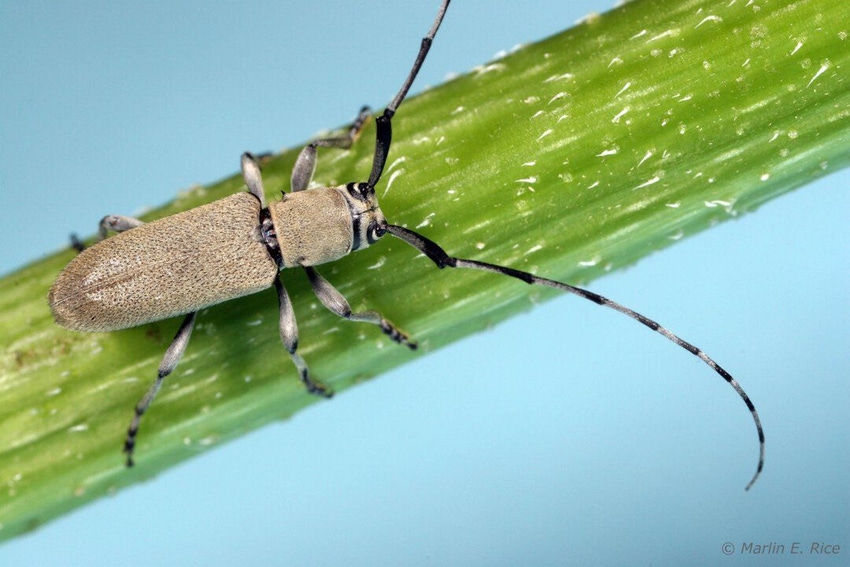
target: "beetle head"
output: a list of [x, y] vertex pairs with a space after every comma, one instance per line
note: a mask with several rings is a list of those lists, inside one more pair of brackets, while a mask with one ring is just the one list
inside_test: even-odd
[[378, 204], [377, 197], [373, 187], [366, 183], [350, 183], [346, 185], [344, 194], [348, 203], [352, 219], [353, 236], [352, 251], [366, 248], [375, 242], [386, 233], [387, 222]]

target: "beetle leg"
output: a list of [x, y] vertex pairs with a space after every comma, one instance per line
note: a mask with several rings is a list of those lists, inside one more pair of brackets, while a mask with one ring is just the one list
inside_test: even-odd
[[311, 144], [302, 149], [298, 156], [292, 171], [291, 182], [291, 186], [292, 192], [298, 192], [307, 189], [315, 171], [317, 158], [317, 151], [315, 145]]
[[307, 189], [315, 171], [317, 160], [317, 147], [330, 147], [344, 149], [350, 148], [359, 138], [363, 128], [371, 116], [371, 110], [367, 105], [360, 109], [357, 119], [351, 126], [345, 136], [319, 139], [312, 142], [301, 150], [294, 166], [291, 179], [292, 192], [297, 192]]
[[262, 178], [259, 165], [256, 158], [251, 154], [247, 152], [241, 156], [241, 167], [243, 178], [247, 186], [250, 193], [257, 197], [261, 204], [261, 208], [265, 208], [264, 190]]
[[379, 326], [381, 331], [397, 343], [402, 344], [413, 350], [417, 349], [417, 343], [410, 340], [408, 335], [400, 330], [378, 312], [374, 311], [353, 312], [348, 302], [342, 294], [336, 289], [312, 267], [305, 267], [308, 276], [314, 293], [323, 305], [333, 313], [345, 319], [369, 323]]
[[72, 233], [69, 238], [70, 240], [70, 244], [71, 248], [77, 251], [78, 253], [83, 251], [86, 247], [82, 240], [78, 236], [76, 233]]
[[[138, 226], [145, 223], [137, 218], [115, 215], [107, 215], [99, 222], [99, 240], [105, 240], [110, 229], [116, 232], [122, 232]], [[86, 246], [76, 233], [70, 234], [70, 246], [79, 253], [85, 250]]]
[[157, 379], [136, 406], [133, 420], [128, 428], [123, 450], [127, 455], [126, 465], [131, 468], [134, 464], [133, 452], [141, 418], [151, 404], [161, 387], [164, 379], [174, 370], [183, 354], [190, 338], [196, 318], [196, 312], [192, 312], [185, 317], [173, 340], [167, 350], [159, 366]]
[[344, 149], [348, 149], [358, 140], [363, 129], [371, 117], [371, 109], [367, 106], [362, 106], [359, 112], [358, 116], [349, 128], [345, 136], [320, 139], [313, 141], [311, 145]]
[[307, 365], [303, 358], [297, 354], [298, 338], [298, 330], [294, 312], [291, 302], [279, 275], [274, 281], [278, 295], [280, 307], [280, 336], [283, 344], [289, 353], [298, 371], [301, 380], [309, 393], [329, 398], [333, 396], [333, 391], [324, 385], [312, 379]]
[[144, 224], [144, 222], [133, 217], [118, 215], [107, 215], [100, 220], [99, 227], [99, 235], [101, 240], [106, 238], [109, 230], [116, 232], [123, 232]]

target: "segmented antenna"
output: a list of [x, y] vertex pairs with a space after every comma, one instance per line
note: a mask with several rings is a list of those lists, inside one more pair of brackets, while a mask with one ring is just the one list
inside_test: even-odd
[[493, 264], [449, 256], [439, 245], [425, 237], [406, 228], [394, 225], [388, 225], [383, 228], [390, 234], [406, 242], [424, 254], [440, 268], [467, 268], [481, 270], [516, 278], [532, 285], [542, 285], [579, 296], [600, 305], [617, 311], [643, 324], [699, 358], [724, 379], [738, 394], [744, 402], [752, 415], [758, 434], [760, 450], [757, 470], [744, 489], [749, 490], [757, 480], [763, 470], [765, 453], [765, 441], [763, 429], [757, 410], [747, 394], [735, 379], [729, 373], [698, 347], [684, 340], [655, 321], [629, 308], [596, 293], [561, 282], [536, 276], [519, 270]]

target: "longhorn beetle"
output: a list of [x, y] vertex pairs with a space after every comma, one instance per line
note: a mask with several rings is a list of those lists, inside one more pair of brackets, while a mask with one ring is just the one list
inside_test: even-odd
[[[422, 42], [413, 66], [394, 99], [376, 119], [377, 134], [372, 167], [368, 180], [335, 187], [309, 188], [320, 147], [348, 148], [356, 141], [371, 112], [365, 106], [345, 136], [315, 140], [299, 153], [291, 178], [292, 193], [284, 193], [281, 201], [265, 204], [262, 176], [256, 159], [247, 153], [242, 156], [241, 169], [248, 191], [146, 224], [135, 218], [113, 215], [102, 218], [100, 225], [101, 241], [82, 251], [59, 275], [49, 293], [49, 301], [56, 323], [73, 330], [92, 332], [114, 331], [180, 315], [186, 315], [160, 364], [156, 380], [137, 405], [124, 444], [127, 466], [133, 466], [133, 453], [141, 419], [167, 377], [174, 369], [186, 349], [199, 309], [275, 286], [279, 301], [281, 339], [296, 367], [301, 380], [310, 393], [330, 398], [333, 392], [311, 377], [307, 364], [297, 352], [298, 334], [293, 308], [279, 275], [281, 269], [303, 267], [316, 296], [325, 307], [342, 318], [376, 324], [391, 340], [415, 350], [416, 343], [376, 311], [354, 312], [344, 297], [314, 268], [371, 245], [387, 234], [404, 241], [442, 268], [468, 268], [511, 277], [528, 284], [546, 286], [578, 296], [617, 311], [645, 325], [701, 359], [736, 391], [751, 413], [758, 433], [760, 450], [757, 470], [745, 489], [751, 488], [763, 469], [765, 444], [762, 426], [756, 408], [736, 380], [703, 351], [643, 315], [593, 292], [504, 266], [450, 256], [437, 243], [405, 227], [388, 223], [379, 207], [375, 190], [384, 170], [392, 139], [391, 121], [418, 74], [451, 0], [443, 0], [435, 21]], [[109, 230], [118, 233], [105, 240]]]

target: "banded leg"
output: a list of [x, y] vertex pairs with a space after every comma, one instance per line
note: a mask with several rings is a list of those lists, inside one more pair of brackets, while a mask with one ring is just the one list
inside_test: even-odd
[[150, 406], [161, 387], [165, 377], [172, 373], [184, 353], [190, 338], [196, 318], [196, 312], [192, 312], [186, 316], [164, 356], [159, 367], [157, 378], [148, 391], [135, 407], [135, 413], [127, 432], [123, 451], [127, 454], [126, 467], [134, 466], [133, 453], [141, 418]]
[[397, 328], [389, 321], [376, 311], [353, 312], [348, 302], [342, 294], [335, 288], [312, 267], [305, 267], [308, 276], [314, 293], [324, 306], [333, 313], [348, 320], [364, 322], [379, 326], [382, 332], [395, 342], [406, 346], [412, 350], [417, 349], [417, 343], [410, 340], [408, 335]]
[[303, 358], [297, 354], [298, 338], [298, 330], [294, 312], [291, 302], [279, 275], [274, 281], [278, 296], [280, 308], [280, 336], [283, 344], [290, 355], [298, 371], [300, 379], [309, 393], [329, 398], [333, 396], [333, 391], [324, 385], [312, 379], [307, 365]]
[[[132, 229], [145, 223], [140, 220], [132, 217], [117, 215], [107, 215], [100, 220], [98, 234], [100, 240], [107, 239], [108, 231], [121, 232]], [[70, 235], [70, 241], [71, 247], [79, 253], [83, 251], [86, 247], [75, 232]]]
[[99, 222], [99, 235], [101, 240], [106, 238], [109, 230], [116, 232], [123, 232], [144, 224], [144, 222], [133, 217], [118, 215], [107, 215]]
[[81, 240], [75, 232], [70, 235], [70, 244], [71, 248], [75, 250], [79, 253], [83, 251], [86, 247], [82, 240]]
[[344, 149], [350, 148], [359, 138], [363, 128], [371, 116], [371, 109], [367, 106], [363, 106], [360, 111], [356, 120], [351, 126], [345, 136], [320, 139], [313, 141], [300, 152], [293, 169], [291, 180], [292, 191], [297, 192], [307, 189], [314, 174], [317, 162], [317, 147], [328, 147]]
[[241, 155], [241, 167], [243, 178], [250, 193], [257, 197], [260, 202], [262, 208], [266, 207], [264, 195], [264, 188], [260, 168], [256, 158], [251, 154], [246, 152]]

